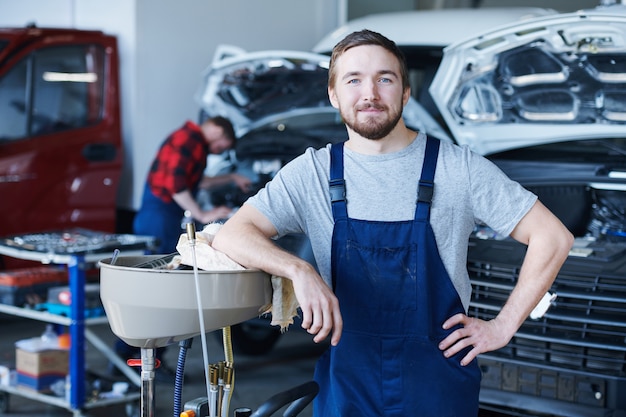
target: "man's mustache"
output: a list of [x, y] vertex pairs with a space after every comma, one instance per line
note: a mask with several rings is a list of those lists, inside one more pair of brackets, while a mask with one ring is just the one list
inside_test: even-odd
[[359, 111], [363, 110], [374, 109], [379, 111], [383, 111], [386, 110], [386, 106], [374, 103], [364, 103], [366, 104], [361, 104], [356, 106], [356, 110]]

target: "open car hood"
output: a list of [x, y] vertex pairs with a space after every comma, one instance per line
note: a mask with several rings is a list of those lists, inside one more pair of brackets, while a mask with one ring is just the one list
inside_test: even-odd
[[[213, 61], [204, 74], [204, 82], [197, 94], [196, 99], [204, 113], [211, 116], [221, 115], [230, 119], [234, 125], [237, 136], [241, 137], [255, 131], [295, 129], [302, 130], [311, 129], [321, 125], [343, 125], [338, 112], [330, 103], [327, 93], [327, 78], [330, 56], [308, 52], [271, 50], [252, 52], [247, 52], [238, 47], [223, 45], [216, 50]], [[444, 140], [451, 140], [448, 135], [424, 108], [412, 99], [404, 112], [405, 123], [412, 128], [423, 131]]]
[[220, 115], [230, 118], [239, 137], [258, 126], [265, 124], [294, 109], [300, 110], [307, 109], [307, 113], [327, 114], [331, 119], [335, 117], [326, 94], [326, 83], [329, 57], [312, 53], [293, 51], [262, 51], [249, 53], [237, 47], [222, 45], [217, 49], [212, 63], [205, 73], [204, 82], [197, 96], [199, 104], [204, 112], [210, 115]]
[[589, 10], [543, 17], [500, 28], [449, 46], [444, 51], [444, 57], [429, 90], [437, 106], [457, 143], [469, 145], [475, 151], [484, 155], [506, 150], [552, 142], [580, 139], [626, 137], [626, 5], [611, 5]]

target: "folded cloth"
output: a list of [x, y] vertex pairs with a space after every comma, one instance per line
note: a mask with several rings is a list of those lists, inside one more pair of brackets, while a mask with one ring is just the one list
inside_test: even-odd
[[[198, 269], [210, 271], [239, 270], [245, 270], [246, 268], [212, 247], [213, 239], [221, 227], [221, 223], [210, 223], [203, 230], [196, 233], [196, 241], [194, 246], [190, 245], [186, 233], [181, 234], [176, 248], [180, 255], [180, 262], [186, 265], [193, 266], [193, 251], [195, 248], [196, 262]], [[286, 331], [289, 325], [293, 324], [299, 305], [294, 292], [292, 281], [286, 278], [275, 276], [271, 276], [272, 288], [272, 302], [261, 307], [259, 314], [271, 314], [271, 325], [280, 326], [281, 331]]]
[[228, 270], [242, 270], [247, 269], [234, 261], [225, 254], [216, 250], [211, 246], [215, 235], [221, 226], [221, 224], [208, 224], [203, 230], [196, 233], [196, 238], [195, 247], [189, 244], [188, 235], [184, 233], [180, 235], [176, 248], [181, 257], [181, 263], [186, 265], [193, 266], [193, 250], [195, 249], [196, 260], [198, 269], [213, 271]]
[[267, 307], [263, 313], [271, 313], [271, 325], [279, 325], [282, 332], [286, 331], [290, 325], [294, 323], [293, 317], [296, 317], [299, 304], [295, 295], [292, 280], [272, 275], [271, 281], [273, 290], [272, 299], [272, 304]]

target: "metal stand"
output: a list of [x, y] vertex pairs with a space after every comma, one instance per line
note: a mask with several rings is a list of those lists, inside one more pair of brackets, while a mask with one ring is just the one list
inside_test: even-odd
[[[20, 259], [38, 261], [44, 264], [67, 265], [70, 290], [72, 294], [72, 301], [69, 317], [7, 305], [0, 304], [0, 312], [46, 322], [68, 326], [71, 339], [69, 366], [70, 383], [68, 400], [44, 394], [23, 390], [18, 387], [0, 386], [0, 391], [21, 396], [68, 409], [75, 417], [82, 416], [84, 410], [119, 403], [125, 403], [138, 399], [135, 392], [118, 399], [106, 399], [85, 403], [85, 342], [86, 338], [108, 358], [117, 363], [122, 361], [94, 333], [85, 328], [89, 324], [98, 324], [107, 323], [106, 317], [92, 318], [86, 319], [84, 308], [85, 273], [86, 265], [95, 263], [112, 253], [114, 247], [126, 254], [143, 254], [154, 243], [154, 238], [142, 236], [122, 235], [111, 235], [79, 229], [71, 231], [26, 235], [5, 238], [0, 241], [0, 254]], [[68, 243], [63, 238], [68, 235], [77, 239], [76, 243]], [[131, 382], [138, 385], [139, 381], [136, 375], [125, 372], [131, 376]], [[37, 244], [29, 244], [30, 239]]]
[[156, 351], [155, 349], [149, 349], [141, 348], [141, 417], [154, 417], [155, 409], [155, 371], [157, 366], [155, 357]]

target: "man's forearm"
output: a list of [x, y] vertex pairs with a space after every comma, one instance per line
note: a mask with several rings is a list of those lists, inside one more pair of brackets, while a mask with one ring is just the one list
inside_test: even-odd
[[215, 237], [213, 243], [215, 249], [225, 253], [235, 261], [247, 267], [261, 269], [273, 275], [292, 278], [299, 275], [301, 270], [314, 269], [311, 265], [273, 243], [269, 237], [276, 232], [267, 224], [264, 228], [256, 225], [244, 218], [246, 213], [250, 208], [245, 206], [223, 225]]
[[230, 174], [224, 174], [226, 175], [210, 176], [212, 177], [207, 176], [203, 177], [200, 183], [199, 187], [205, 189], [231, 183], [232, 182], [232, 178]]
[[290, 279], [293, 281], [295, 296], [298, 301], [302, 315], [302, 327], [314, 336], [313, 340], [318, 343], [332, 333], [331, 344], [336, 346], [340, 340], [343, 324], [338, 301], [331, 289], [320, 276], [311, 264], [284, 250], [273, 243], [269, 238], [277, 234], [274, 227], [267, 218], [251, 206], [244, 204], [236, 214], [224, 224], [215, 237], [212, 244], [214, 248], [225, 253], [241, 265], [260, 269], [270, 274]]
[[509, 298], [496, 319], [504, 325], [508, 334], [512, 337], [551, 286], [567, 256], [572, 244], [572, 235], [563, 227], [556, 227], [552, 229], [552, 233], [534, 237], [528, 244], [528, 248], [522, 265], [517, 283]]
[[184, 210], [190, 212], [190, 214], [195, 220], [201, 220], [202, 210], [192, 195], [188, 190], [186, 190], [179, 193], [174, 194], [172, 197], [177, 204]]

